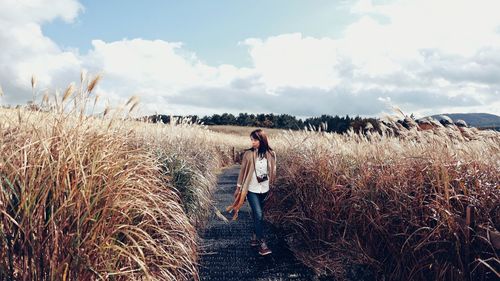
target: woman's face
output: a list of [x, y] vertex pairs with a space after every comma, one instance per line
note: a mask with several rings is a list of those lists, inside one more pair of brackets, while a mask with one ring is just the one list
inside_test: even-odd
[[260, 145], [260, 143], [258, 139], [253, 139], [255, 138], [250, 137], [252, 146], [254, 149], [258, 149]]

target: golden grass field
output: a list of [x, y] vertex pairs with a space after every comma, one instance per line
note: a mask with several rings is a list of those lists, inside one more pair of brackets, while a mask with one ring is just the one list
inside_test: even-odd
[[[259, 128], [257, 127], [250, 127], [252, 126], [245, 127], [241, 126], [223, 125], [210, 125], [206, 127], [212, 131], [224, 134], [246, 137], [246, 139], [249, 139], [250, 133], [254, 130]], [[267, 133], [268, 137], [273, 137], [279, 135], [279, 134], [284, 131], [280, 129], [276, 129], [264, 128], [265, 132]]]
[[[249, 134], [254, 128], [227, 126], [204, 126], [186, 123], [174, 126], [133, 121], [132, 117], [139, 101], [133, 97], [125, 105], [106, 109], [103, 117], [91, 117], [83, 112], [92, 111], [98, 100], [93, 91], [100, 78], [81, 77], [81, 88], [68, 87], [61, 98], [44, 97], [39, 111], [25, 108], [0, 110], [0, 276], [0, 280], [198, 280], [198, 257], [197, 232], [203, 228], [208, 215], [215, 211], [211, 199], [216, 183], [216, 174], [224, 167], [233, 164], [233, 149], [237, 152], [250, 146]], [[471, 131], [475, 137], [465, 140], [455, 128], [438, 128], [430, 131], [409, 130], [398, 137], [301, 131], [268, 130], [272, 147], [278, 152], [278, 178], [267, 203], [266, 218], [288, 233], [290, 245], [297, 257], [321, 274], [333, 275], [340, 280], [346, 276], [345, 265], [358, 264], [366, 266], [382, 280], [494, 280], [499, 276], [500, 268], [498, 253], [494, 240], [500, 228], [500, 133]]]
[[406, 138], [349, 135], [309, 132], [289, 132], [277, 139], [274, 146], [278, 148], [278, 179], [267, 215], [269, 220], [285, 228], [293, 237], [293, 247], [297, 256], [321, 273], [333, 274], [340, 280], [344, 279], [346, 264], [365, 264], [380, 275], [378, 279], [393, 280], [474, 280], [480, 279], [493, 280], [498, 276], [498, 240], [495, 246], [492, 236], [498, 237], [500, 225], [500, 142], [499, 133], [487, 133], [471, 141], [462, 141], [445, 132], [415, 131], [416, 137]]

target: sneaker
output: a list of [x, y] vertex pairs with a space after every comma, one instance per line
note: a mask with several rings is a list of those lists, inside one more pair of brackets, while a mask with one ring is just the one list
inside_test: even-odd
[[266, 255], [271, 254], [272, 252], [268, 247], [265, 241], [263, 239], [260, 244], [259, 250], [259, 254], [263, 256]]
[[251, 240], [250, 239], [250, 244], [252, 247], [257, 246], [259, 246], [259, 243], [257, 239], [255, 234], [253, 234]]

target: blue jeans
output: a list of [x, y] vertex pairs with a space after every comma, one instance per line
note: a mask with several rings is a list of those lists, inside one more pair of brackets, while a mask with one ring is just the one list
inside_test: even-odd
[[247, 199], [251, 207], [252, 211], [254, 225], [254, 229], [257, 239], [259, 240], [263, 239], [263, 203], [266, 196], [268, 192], [262, 193], [258, 193], [250, 192], [250, 190], [247, 194]]

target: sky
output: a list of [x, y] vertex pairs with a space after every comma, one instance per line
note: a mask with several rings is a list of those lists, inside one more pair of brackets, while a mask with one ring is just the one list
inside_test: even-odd
[[54, 94], [63, 90], [72, 82], [78, 84], [82, 70], [90, 77], [99, 74], [104, 76], [95, 93], [110, 106], [119, 106], [132, 96], [140, 97], [139, 114], [209, 115], [219, 113], [263, 113], [288, 114], [304, 117], [323, 115], [378, 116], [394, 113], [391, 108], [397, 107], [407, 114], [412, 113], [418, 117], [439, 113], [478, 112], [500, 114], [500, 16], [500, 0], [383, 0], [329, 0], [262, 0], [248, 1], [236, 0], [148, 1], [114, 0], [101, 1], [93, 0], [0, 0], [0, 86], [5, 94], [0, 99], [1, 104], [23, 104], [32, 99], [31, 76], [36, 76], [36, 91]]

